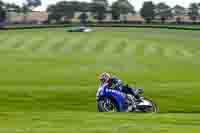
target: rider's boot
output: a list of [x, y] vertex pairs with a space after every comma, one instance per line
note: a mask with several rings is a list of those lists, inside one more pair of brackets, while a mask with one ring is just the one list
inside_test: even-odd
[[141, 99], [140, 94], [141, 94], [145, 91], [142, 89], [137, 89], [136, 91], [135, 89], [134, 96], [136, 100], [136, 102], [140, 103], [141, 101], [142, 103], [142, 97]]
[[127, 94], [128, 104], [128, 112], [131, 112], [135, 110], [136, 108], [136, 104], [134, 98], [134, 96], [130, 94]]
[[142, 98], [138, 95], [133, 96], [135, 97], [137, 103], [138, 103], [142, 102]]

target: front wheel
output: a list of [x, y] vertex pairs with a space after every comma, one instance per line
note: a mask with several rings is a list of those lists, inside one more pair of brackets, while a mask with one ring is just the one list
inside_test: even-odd
[[109, 98], [101, 98], [101, 99], [97, 101], [98, 111], [101, 112], [118, 112], [117, 103], [116, 105], [115, 101]]
[[159, 108], [156, 103], [153, 102], [153, 101], [146, 98], [142, 98], [144, 99], [141, 101], [143, 101], [139, 106], [140, 110], [142, 110], [142, 112], [149, 113], [158, 113], [159, 112]]

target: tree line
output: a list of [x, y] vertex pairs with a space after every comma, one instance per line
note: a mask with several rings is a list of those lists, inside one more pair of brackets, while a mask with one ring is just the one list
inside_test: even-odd
[[[106, 15], [106, 13], [108, 13], [112, 14], [112, 20], [118, 20], [122, 19], [122, 21], [126, 21], [127, 14], [130, 13], [135, 14], [136, 12], [133, 5], [127, 0], [118, 0], [109, 5], [107, 0], [91, 0], [93, 1], [89, 3], [85, 2], [70, 1], [66, 2], [67, 1], [61, 1], [48, 7], [47, 10], [49, 13], [49, 19], [53, 19], [58, 20], [63, 17], [67, 17], [67, 19], [70, 19], [74, 17], [74, 13], [78, 11], [82, 12], [84, 13], [80, 14], [79, 18], [82, 22], [86, 22], [89, 16], [85, 13], [88, 11], [92, 12], [92, 16], [100, 22], [105, 19]], [[172, 7], [163, 2], [156, 4], [151, 1], [148, 1], [144, 2], [142, 7], [139, 12], [146, 22], [146, 23], [150, 23], [155, 20], [159, 20], [161, 23], [165, 23], [166, 20], [175, 17], [177, 22], [180, 23], [182, 22], [182, 17], [185, 16], [189, 16], [189, 17], [194, 23], [199, 17], [200, 19], [200, 12], [199, 14], [200, 7], [200, 3], [191, 3], [188, 8], [184, 8], [183, 6], [179, 5]]]
[[100, 22], [106, 18], [106, 13], [112, 13], [112, 19], [116, 20], [119, 19], [120, 15], [120, 14], [125, 16], [127, 13], [132, 12], [130, 13], [135, 13], [134, 7], [129, 2], [128, 0], [118, 0], [112, 4], [112, 6], [109, 5], [107, 0], [91, 0], [93, 1], [89, 3], [87, 2], [68, 1], [61, 1], [55, 4], [51, 5], [48, 6], [47, 10], [49, 13], [49, 19], [52, 20], [59, 20], [63, 17], [67, 17], [67, 19], [72, 19], [74, 16], [75, 12], [82, 12], [82, 14], [80, 14], [79, 19], [84, 22], [88, 19], [89, 15], [85, 12], [91, 12], [95, 19], [99, 21]]
[[12, 12], [23, 13], [25, 17], [27, 13], [32, 11], [35, 8], [41, 5], [42, 4], [41, 0], [25, 0], [25, 2], [21, 5], [23, 6], [20, 6], [14, 3], [6, 3], [0, 0], [0, 22], [4, 22], [6, 19], [7, 13]]
[[[112, 20], [121, 20], [126, 21], [127, 19], [127, 14], [130, 13], [135, 14], [136, 12], [133, 5], [127, 0], [118, 0], [109, 5], [107, 0], [93, 0], [90, 2], [66, 1], [60, 1], [55, 4], [49, 5], [47, 9], [47, 11], [49, 14], [49, 20], [53, 20], [60, 21], [63, 17], [68, 20], [72, 19], [74, 16], [76, 11], [77, 12], [82, 12], [79, 17], [82, 23], [86, 23], [88, 19], [89, 16], [88, 16], [87, 12], [91, 12], [95, 19], [99, 21], [99, 22], [103, 21], [106, 17], [107, 12], [108, 13], [112, 14]], [[176, 5], [175, 7], [171, 7], [165, 3], [163, 2], [156, 4], [151, 1], [147, 1], [145, 2], [144, 2], [142, 7], [139, 12], [146, 22], [146, 23], [150, 23], [153, 21], [158, 20], [163, 23], [168, 19], [175, 17], [178, 23], [182, 21], [182, 16], [189, 16], [190, 19], [194, 22], [196, 22], [200, 17], [200, 12], [199, 14], [200, 7], [200, 3], [191, 3], [188, 8], [185, 8], [180, 5]], [[20, 12], [26, 14], [31, 11], [36, 7], [42, 5], [41, 0], [27, 0], [22, 4], [24, 5], [20, 6], [16, 4], [11, 4], [5, 3], [0, 0], [0, 22], [5, 20], [6, 18], [6, 13], [10, 11]]]
[[151, 23], [155, 18], [160, 19], [162, 23], [165, 23], [166, 20], [170, 18], [176, 17], [176, 21], [179, 23], [181, 23], [183, 15], [184, 16], [189, 16], [190, 19], [195, 23], [198, 18], [199, 20], [200, 16], [200, 12], [199, 14], [200, 7], [200, 3], [191, 3], [188, 8], [185, 8], [180, 5], [176, 5], [175, 7], [171, 7], [165, 3], [162, 2], [157, 4], [157, 5], [155, 4], [151, 1], [147, 1], [145, 2], [144, 2], [142, 7], [140, 11], [141, 16], [144, 18], [147, 23]]

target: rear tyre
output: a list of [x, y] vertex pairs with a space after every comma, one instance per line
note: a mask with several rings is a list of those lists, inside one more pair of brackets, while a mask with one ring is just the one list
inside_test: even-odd
[[101, 112], [118, 112], [118, 107], [115, 101], [109, 98], [101, 98], [101, 99], [97, 101], [98, 111]]

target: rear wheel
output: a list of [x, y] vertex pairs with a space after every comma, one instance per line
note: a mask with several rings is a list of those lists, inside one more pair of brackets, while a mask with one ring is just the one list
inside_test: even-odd
[[114, 100], [113, 100], [109, 98], [102, 98], [98, 101], [97, 106], [98, 104], [98, 111], [101, 112], [118, 112], [118, 108], [117, 105]]

